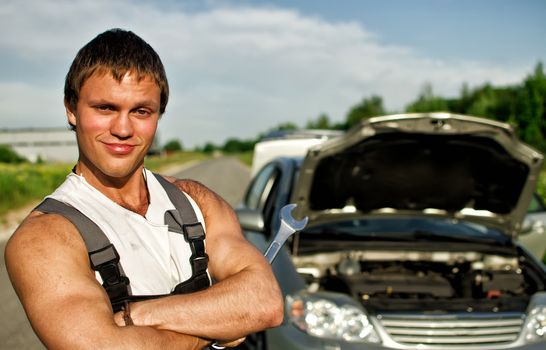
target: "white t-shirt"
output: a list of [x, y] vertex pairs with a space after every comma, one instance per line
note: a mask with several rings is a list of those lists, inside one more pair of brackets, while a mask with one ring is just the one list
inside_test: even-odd
[[[192, 253], [189, 245], [185, 240], [183, 234], [168, 231], [168, 226], [164, 224], [164, 216], [166, 211], [175, 209], [167, 194], [161, 185], [150, 171], [144, 169], [144, 173], [148, 187], [150, 203], [145, 217], [124, 208], [111, 200], [89, 184], [83, 176], [71, 173], [67, 177], [63, 184], [52, 193], [49, 197], [73, 206], [84, 214], [102, 229], [120, 255], [120, 262], [125, 274], [130, 279], [130, 286], [133, 295], [144, 295], [167, 294], [171, 292], [177, 284], [190, 278], [192, 274], [191, 266], [189, 260]], [[183, 192], [189, 200], [195, 211], [197, 218], [205, 228], [203, 216], [198, 206], [190, 196]], [[103, 283], [97, 271], [96, 276], [98, 281]]]

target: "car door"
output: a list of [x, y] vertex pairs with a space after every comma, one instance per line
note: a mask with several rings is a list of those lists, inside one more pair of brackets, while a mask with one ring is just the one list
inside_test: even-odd
[[518, 238], [522, 245], [530, 251], [535, 257], [541, 261], [543, 261], [546, 250], [546, 207], [541, 197], [536, 193], [534, 193], [526, 216], [523, 225], [523, 231]]
[[[237, 211], [239, 218], [247, 239], [263, 252], [267, 246], [267, 242], [270, 237], [271, 221], [273, 216], [272, 212], [275, 208], [274, 202], [277, 197], [279, 181], [282, 175], [282, 168], [278, 162], [270, 162], [260, 169], [252, 180], [245, 194], [241, 208]], [[256, 223], [261, 221], [261, 224], [248, 224], [251, 222]]]

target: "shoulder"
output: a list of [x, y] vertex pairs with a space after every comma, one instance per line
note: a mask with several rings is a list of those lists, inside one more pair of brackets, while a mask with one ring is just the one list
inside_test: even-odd
[[192, 198], [202, 210], [204, 214], [213, 210], [220, 210], [230, 206], [221, 197], [205, 185], [198, 181], [190, 179], [177, 179], [172, 177], [165, 176], [163, 177], [173, 184]]
[[176, 186], [181, 190], [190, 194], [194, 194], [198, 196], [217, 196], [213, 191], [206, 186], [200, 182], [192, 179], [179, 179], [169, 176], [162, 176], [167, 180]]
[[189, 179], [179, 179], [169, 176], [162, 176], [167, 180], [177, 187], [182, 191], [186, 193], [201, 206], [204, 204], [212, 202], [221, 203], [225, 201], [222, 198], [212, 190], [198, 181]]
[[[65, 218], [56, 214], [45, 214], [38, 212], [33, 212], [26, 218], [7, 243], [5, 257], [7, 271], [12, 284], [24, 308], [28, 318], [35, 332], [48, 348], [71, 348], [82, 337], [86, 337], [85, 330], [87, 326], [97, 327], [96, 316], [99, 312], [105, 321], [111, 319], [111, 310], [106, 294], [96, 279], [95, 274], [91, 268], [86, 248], [76, 228]], [[62, 331], [71, 328], [76, 329], [75, 335], [59, 337]]]
[[33, 211], [26, 217], [7, 242], [5, 250], [5, 258], [8, 269], [17, 265], [30, 265], [44, 261], [59, 254], [79, 256], [87, 257], [85, 245], [75, 226], [66, 219], [60, 215], [54, 214], [45, 214], [35, 211]]
[[16, 230], [8, 242], [9, 245], [18, 244], [22, 242], [36, 244], [42, 241], [60, 240], [65, 241], [70, 241], [70, 237], [73, 236], [72, 231], [77, 230], [67, 219], [60, 215], [56, 214], [45, 214], [38, 211], [33, 211], [25, 218]]

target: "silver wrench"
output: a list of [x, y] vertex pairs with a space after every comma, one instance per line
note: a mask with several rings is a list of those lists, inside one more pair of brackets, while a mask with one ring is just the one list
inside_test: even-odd
[[274, 259], [284, 243], [292, 234], [303, 229], [306, 225], [308, 221], [308, 217], [305, 217], [301, 220], [294, 219], [291, 213], [293, 209], [298, 205], [294, 204], [289, 204], [281, 208], [280, 215], [281, 223], [279, 228], [272, 241], [266, 251], [264, 255], [267, 260], [271, 264]]
[[[264, 254], [267, 261], [271, 264], [280, 250], [282, 246], [291, 235], [298, 231], [302, 230], [306, 225], [308, 221], [308, 217], [305, 217], [301, 220], [294, 219], [291, 213], [297, 205], [295, 204], [288, 204], [281, 208], [280, 215], [281, 223], [279, 228], [272, 241]], [[214, 342], [209, 346], [213, 349], [224, 349], [226, 348]]]

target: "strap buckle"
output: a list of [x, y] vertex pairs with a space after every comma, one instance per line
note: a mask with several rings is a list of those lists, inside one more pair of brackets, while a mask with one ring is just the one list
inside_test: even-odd
[[183, 225], [183, 229], [184, 233], [189, 241], [202, 240], [204, 239], [205, 235], [204, 230], [201, 223], [200, 222], [196, 222], [196, 223], [189, 224], [185, 224]]
[[198, 256], [194, 257], [192, 261], [195, 274], [196, 273], [201, 273], [205, 272], [208, 266], [208, 263], [209, 259], [207, 254], [205, 252], [204, 256]]
[[119, 263], [120, 258], [118, 253], [113, 244], [111, 244], [103, 248], [89, 253], [90, 262], [93, 269], [99, 273], [103, 281], [103, 285], [110, 299], [111, 300], [115, 300], [128, 297], [128, 287], [130, 283], [129, 279], [121, 274]]

